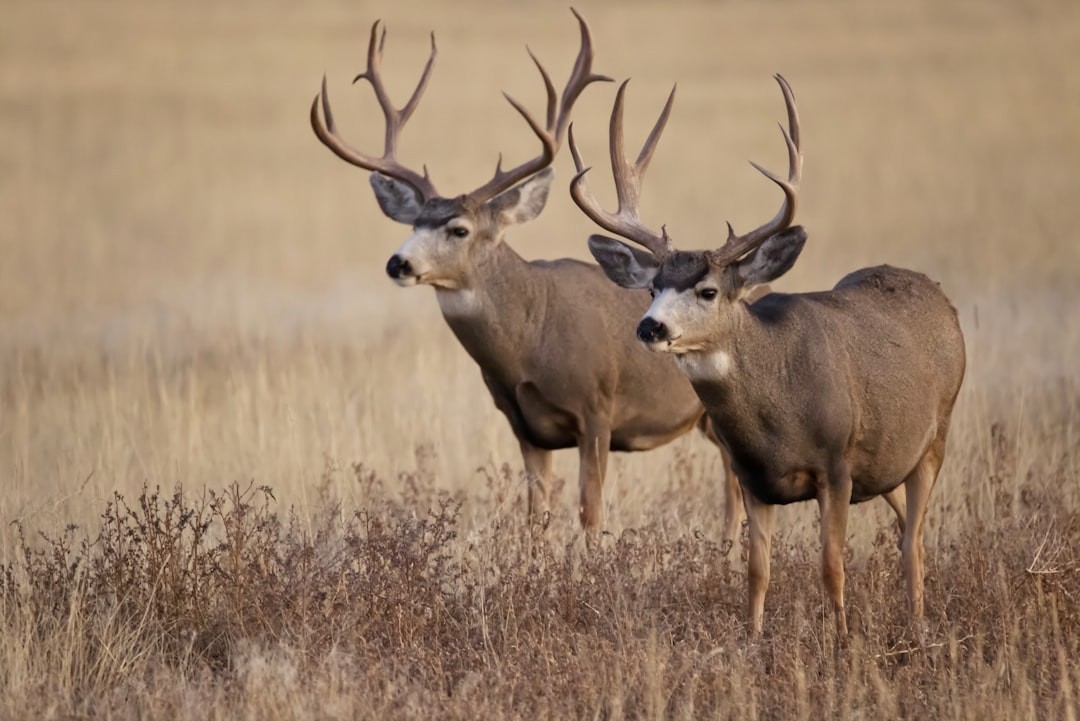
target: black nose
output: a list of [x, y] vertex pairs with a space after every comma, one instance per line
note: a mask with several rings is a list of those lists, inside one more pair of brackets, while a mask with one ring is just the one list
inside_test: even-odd
[[668, 335], [668, 330], [664, 324], [655, 320], [651, 317], [646, 317], [640, 321], [637, 330], [637, 337], [642, 341], [646, 343], [655, 343], [667, 339]]
[[389, 276], [394, 279], [398, 279], [412, 275], [412, 270], [409, 261], [395, 254], [388, 261], [386, 267], [386, 271]]

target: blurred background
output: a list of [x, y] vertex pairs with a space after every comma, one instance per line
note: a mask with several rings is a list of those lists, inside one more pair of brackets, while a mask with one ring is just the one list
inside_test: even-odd
[[[358, 148], [379, 151], [383, 120], [368, 86], [349, 83], [363, 68], [370, 23], [381, 17], [388, 27], [384, 71], [394, 101], [404, 104], [423, 68], [433, 30], [440, 50], [430, 87], [400, 141], [405, 164], [427, 165], [444, 195], [463, 193], [488, 179], [499, 151], [513, 164], [536, 153], [534, 137], [499, 94], [504, 90], [541, 113], [543, 88], [524, 47], [528, 44], [561, 85], [579, 46], [575, 20], [565, 6], [530, 2], [180, 2], [4, 0], [0, 41], [0, 518], [38, 525], [90, 521], [111, 491], [180, 483], [191, 489], [253, 479], [303, 511], [326, 493], [362, 505], [356, 463], [386, 479], [421, 478], [433, 488], [470, 493], [507, 462], [515, 480], [521, 464], [511, 433], [490, 402], [476, 369], [442, 321], [430, 288], [398, 289], [383, 275], [385, 261], [409, 231], [378, 212], [365, 172], [339, 161], [313, 137], [306, 116], [325, 71], [340, 131]], [[720, 245], [726, 219], [744, 231], [774, 214], [780, 194], [746, 162], [784, 169], [783, 102], [771, 74], [784, 73], [800, 101], [805, 161], [800, 217], [811, 238], [798, 264], [778, 285], [784, 291], [827, 288], [855, 267], [886, 262], [922, 270], [941, 282], [960, 311], [969, 346], [969, 370], [937, 504], [950, 502], [973, 460], [992, 453], [991, 426], [1008, 423], [1018, 451], [1035, 457], [1076, 447], [1080, 378], [1080, 6], [1067, 0], [914, 2], [583, 2], [576, 5], [594, 28], [597, 72], [631, 79], [626, 118], [628, 144], [638, 147], [676, 81], [676, 106], [645, 183], [643, 217], [689, 249]], [[614, 458], [607, 489], [612, 529], [667, 515], [711, 533], [720, 520], [719, 461], [704, 439], [688, 437], [658, 452]], [[584, 240], [594, 229], [568, 198], [572, 160], [563, 152], [549, 205], [537, 221], [513, 230], [508, 240], [525, 258], [587, 257]], [[575, 111], [575, 129], [601, 202], [614, 201], [605, 151], [614, 84], [590, 86]], [[561, 492], [560, 528], [574, 532], [574, 491]], [[555, 472], [576, 487], [576, 453], [559, 453]], [[523, 508], [517, 483], [507, 502]], [[685, 505], [661, 502], [682, 492]]]

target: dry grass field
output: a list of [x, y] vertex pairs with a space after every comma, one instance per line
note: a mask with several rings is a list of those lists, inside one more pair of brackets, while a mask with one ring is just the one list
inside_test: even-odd
[[[689, 248], [720, 244], [724, 219], [744, 229], [773, 214], [780, 194], [745, 161], [783, 168], [782, 102], [770, 74], [783, 71], [798, 93], [806, 159], [800, 217], [811, 239], [782, 290], [828, 288], [852, 268], [889, 261], [938, 278], [959, 310], [968, 345], [968, 371], [927, 525], [928, 644], [910, 645], [893, 523], [883, 503], [860, 505], [851, 513], [848, 596], [853, 638], [838, 648], [819, 581], [815, 506], [781, 510], [763, 639], [746, 636], [742, 557], [721, 547], [720, 461], [707, 441], [689, 436], [654, 453], [614, 456], [605, 493], [608, 529], [599, 552], [585, 556], [575, 521], [576, 453], [557, 454], [558, 506], [543, 544], [529, 545], [518, 447], [426, 288], [399, 290], [381, 268], [408, 231], [380, 215], [363, 172], [339, 162], [311, 136], [306, 112], [325, 70], [343, 131], [358, 147], [377, 149], [383, 128], [369, 89], [348, 84], [361, 67], [370, 22], [388, 22], [386, 76], [399, 103], [419, 74], [433, 29], [441, 51], [427, 96], [402, 138], [404, 161], [427, 164], [443, 192], [459, 192], [486, 180], [500, 149], [512, 161], [535, 152], [529, 132], [498, 94], [501, 89], [538, 108], [542, 89], [523, 47], [527, 42], [561, 82], [578, 47], [573, 19], [563, 6], [523, 2], [180, 2], [3, 0], [0, 54], [0, 718], [531, 718], [837, 718], [1080, 719], [1080, 4], [1063, 0], [915, 2], [581, 2], [597, 41], [596, 71], [632, 78], [626, 128], [635, 141], [648, 130], [672, 82], [680, 82], [675, 110], [646, 182], [644, 216]], [[509, 236], [524, 257], [585, 256], [590, 225], [564, 192], [573, 168], [567, 153], [557, 159], [557, 187], [542, 217]], [[574, 115], [583, 152], [602, 168], [613, 85], [590, 87]], [[605, 169], [591, 181], [604, 202], [614, 197]]]

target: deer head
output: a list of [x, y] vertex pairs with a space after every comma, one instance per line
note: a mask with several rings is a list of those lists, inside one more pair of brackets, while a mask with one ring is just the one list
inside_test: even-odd
[[401, 286], [424, 284], [452, 290], [468, 286], [469, 271], [482, 261], [501, 240], [506, 227], [534, 219], [544, 208], [553, 176], [550, 166], [562, 143], [574, 103], [587, 84], [611, 79], [591, 73], [592, 43], [589, 27], [583, 17], [572, 9], [581, 29], [581, 48], [560, 100], [546, 70], [529, 50], [547, 91], [547, 110], [544, 124], [539, 123], [521, 104], [506, 94], [507, 101], [521, 114], [541, 143], [540, 154], [506, 171], [499, 159], [492, 179], [470, 192], [450, 198], [438, 195], [425, 167], [422, 174], [401, 165], [396, 159], [397, 139], [426, 87], [437, 53], [433, 34], [431, 54], [416, 88], [404, 108], [394, 109], [383, 84], [380, 71], [385, 32], [379, 33], [379, 21], [372, 26], [366, 71], [355, 78], [370, 81], [385, 117], [386, 137], [383, 156], [377, 159], [354, 150], [336, 133], [324, 76], [322, 89], [311, 107], [311, 123], [317, 137], [343, 160], [373, 172], [370, 181], [381, 210], [391, 219], [412, 226], [412, 233], [387, 262], [386, 271]]
[[610, 279], [624, 287], [649, 289], [653, 297], [652, 305], [637, 327], [638, 338], [653, 350], [682, 354], [709, 350], [731, 334], [738, 305], [757, 287], [778, 278], [793, 266], [807, 238], [801, 226], [790, 227], [795, 215], [802, 160], [799, 143], [799, 122], [793, 94], [785, 78], [776, 74], [787, 108], [789, 129], [781, 128], [789, 154], [789, 173], [785, 179], [752, 162], [753, 166], [781, 188], [786, 198], [774, 219], [743, 235], [736, 235], [729, 222], [727, 239], [723, 246], [709, 251], [676, 251], [664, 226], [658, 234], [640, 222], [638, 206], [643, 176], [667, 121], [674, 98], [674, 89], [636, 160], [632, 165], [623, 152], [622, 119], [626, 81], [618, 90], [609, 127], [611, 160], [619, 204], [615, 214], [603, 210], [589, 191], [584, 180], [589, 169], [584, 166], [570, 130], [570, 144], [577, 171], [570, 188], [575, 203], [598, 225], [645, 248], [643, 250], [609, 237], [594, 235], [589, 238], [589, 249]]

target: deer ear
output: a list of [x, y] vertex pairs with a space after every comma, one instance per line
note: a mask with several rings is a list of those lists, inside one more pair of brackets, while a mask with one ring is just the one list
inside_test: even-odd
[[377, 172], [370, 174], [370, 182], [380, 208], [388, 217], [400, 223], [412, 225], [422, 209], [423, 200], [418, 191], [408, 184]]
[[527, 180], [495, 197], [488, 204], [495, 216], [501, 218], [506, 224], [516, 224], [533, 220], [545, 207], [554, 174], [553, 169], [549, 167], [537, 173]]
[[802, 250], [808, 235], [802, 226], [794, 226], [767, 238], [754, 252], [734, 265], [733, 269], [744, 293], [749, 291], [755, 286], [772, 281], [786, 273], [794, 264]]
[[591, 235], [588, 240], [588, 248], [606, 275], [615, 283], [626, 288], [647, 288], [659, 271], [659, 265], [654, 256], [647, 252], [636, 249], [621, 241], [600, 235]]

